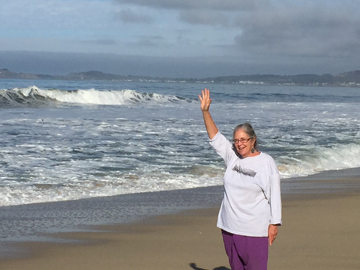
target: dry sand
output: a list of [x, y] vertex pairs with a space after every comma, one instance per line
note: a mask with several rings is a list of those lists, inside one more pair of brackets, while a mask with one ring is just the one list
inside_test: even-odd
[[[192, 269], [225, 270], [230, 268], [223, 247], [220, 230], [216, 226], [216, 218], [218, 209], [200, 209], [173, 215], [167, 215], [149, 219], [138, 224], [100, 227], [104, 232], [92, 232], [65, 234], [57, 236], [75, 239], [82, 239], [86, 243], [78, 244], [38, 243], [22, 243], [21, 246], [28, 248], [31, 252], [30, 256], [13, 259], [1, 259], [0, 264], [0, 270], [106, 270], [144, 269], [155, 270], [180, 270]], [[360, 217], [359, 213], [360, 199], [359, 193], [348, 193], [346, 194], [288, 195], [283, 201], [283, 225], [279, 229], [279, 234], [275, 242], [270, 248], [269, 269], [278, 270], [286, 269], [297, 270], [311, 269], [318, 270], [360, 269]]]

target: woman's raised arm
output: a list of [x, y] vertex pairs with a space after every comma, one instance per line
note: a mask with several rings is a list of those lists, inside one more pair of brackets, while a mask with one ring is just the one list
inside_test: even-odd
[[210, 139], [214, 138], [214, 136], [218, 133], [218, 129], [215, 124], [213, 120], [209, 111], [210, 105], [212, 100], [210, 98], [210, 92], [209, 90], [205, 88], [206, 89], [202, 90], [202, 94], [200, 95], [199, 96], [201, 108], [205, 125], [208, 135]]

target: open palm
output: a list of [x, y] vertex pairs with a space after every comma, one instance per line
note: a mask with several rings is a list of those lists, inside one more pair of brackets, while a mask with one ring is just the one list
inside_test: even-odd
[[206, 89], [202, 90], [202, 94], [200, 95], [199, 96], [201, 108], [202, 111], [208, 111], [212, 100], [210, 98], [210, 93], [209, 89], [204, 88]]

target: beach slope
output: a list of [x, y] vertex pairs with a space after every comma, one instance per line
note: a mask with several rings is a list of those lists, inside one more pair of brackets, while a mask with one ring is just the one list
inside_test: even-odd
[[[74, 243], [52, 243], [40, 242], [20, 243], [21, 247], [30, 250], [29, 256], [1, 259], [0, 264], [2, 270], [63, 270], [75, 270], [84, 269], [88, 270], [143, 269], [155, 270], [170, 269], [179, 270], [190, 269], [227, 270], [229, 266], [223, 247], [220, 230], [216, 228], [217, 208], [209, 208], [184, 211], [177, 214], [152, 217], [137, 223], [121, 225], [102, 226], [95, 232], [79, 232], [56, 235], [59, 238], [76, 239], [82, 241]], [[288, 194], [283, 199], [283, 225], [279, 230], [279, 234], [275, 242], [270, 248], [269, 269], [285, 270], [310, 269], [322, 270], [341, 269], [360, 269], [360, 217], [357, 209], [360, 204], [360, 197], [358, 191], [349, 191], [345, 193], [319, 194]]]

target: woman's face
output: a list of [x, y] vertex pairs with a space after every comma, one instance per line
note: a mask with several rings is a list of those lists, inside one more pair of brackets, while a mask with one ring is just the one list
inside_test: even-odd
[[253, 148], [254, 142], [255, 141], [254, 138], [250, 138], [248, 135], [244, 130], [240, 129], [236, 131], [234, 135], [234, 143], [235, 147], [240, 155], [244, 158], [249, 157], [247, 156], [251, 155], [251, 149]]

